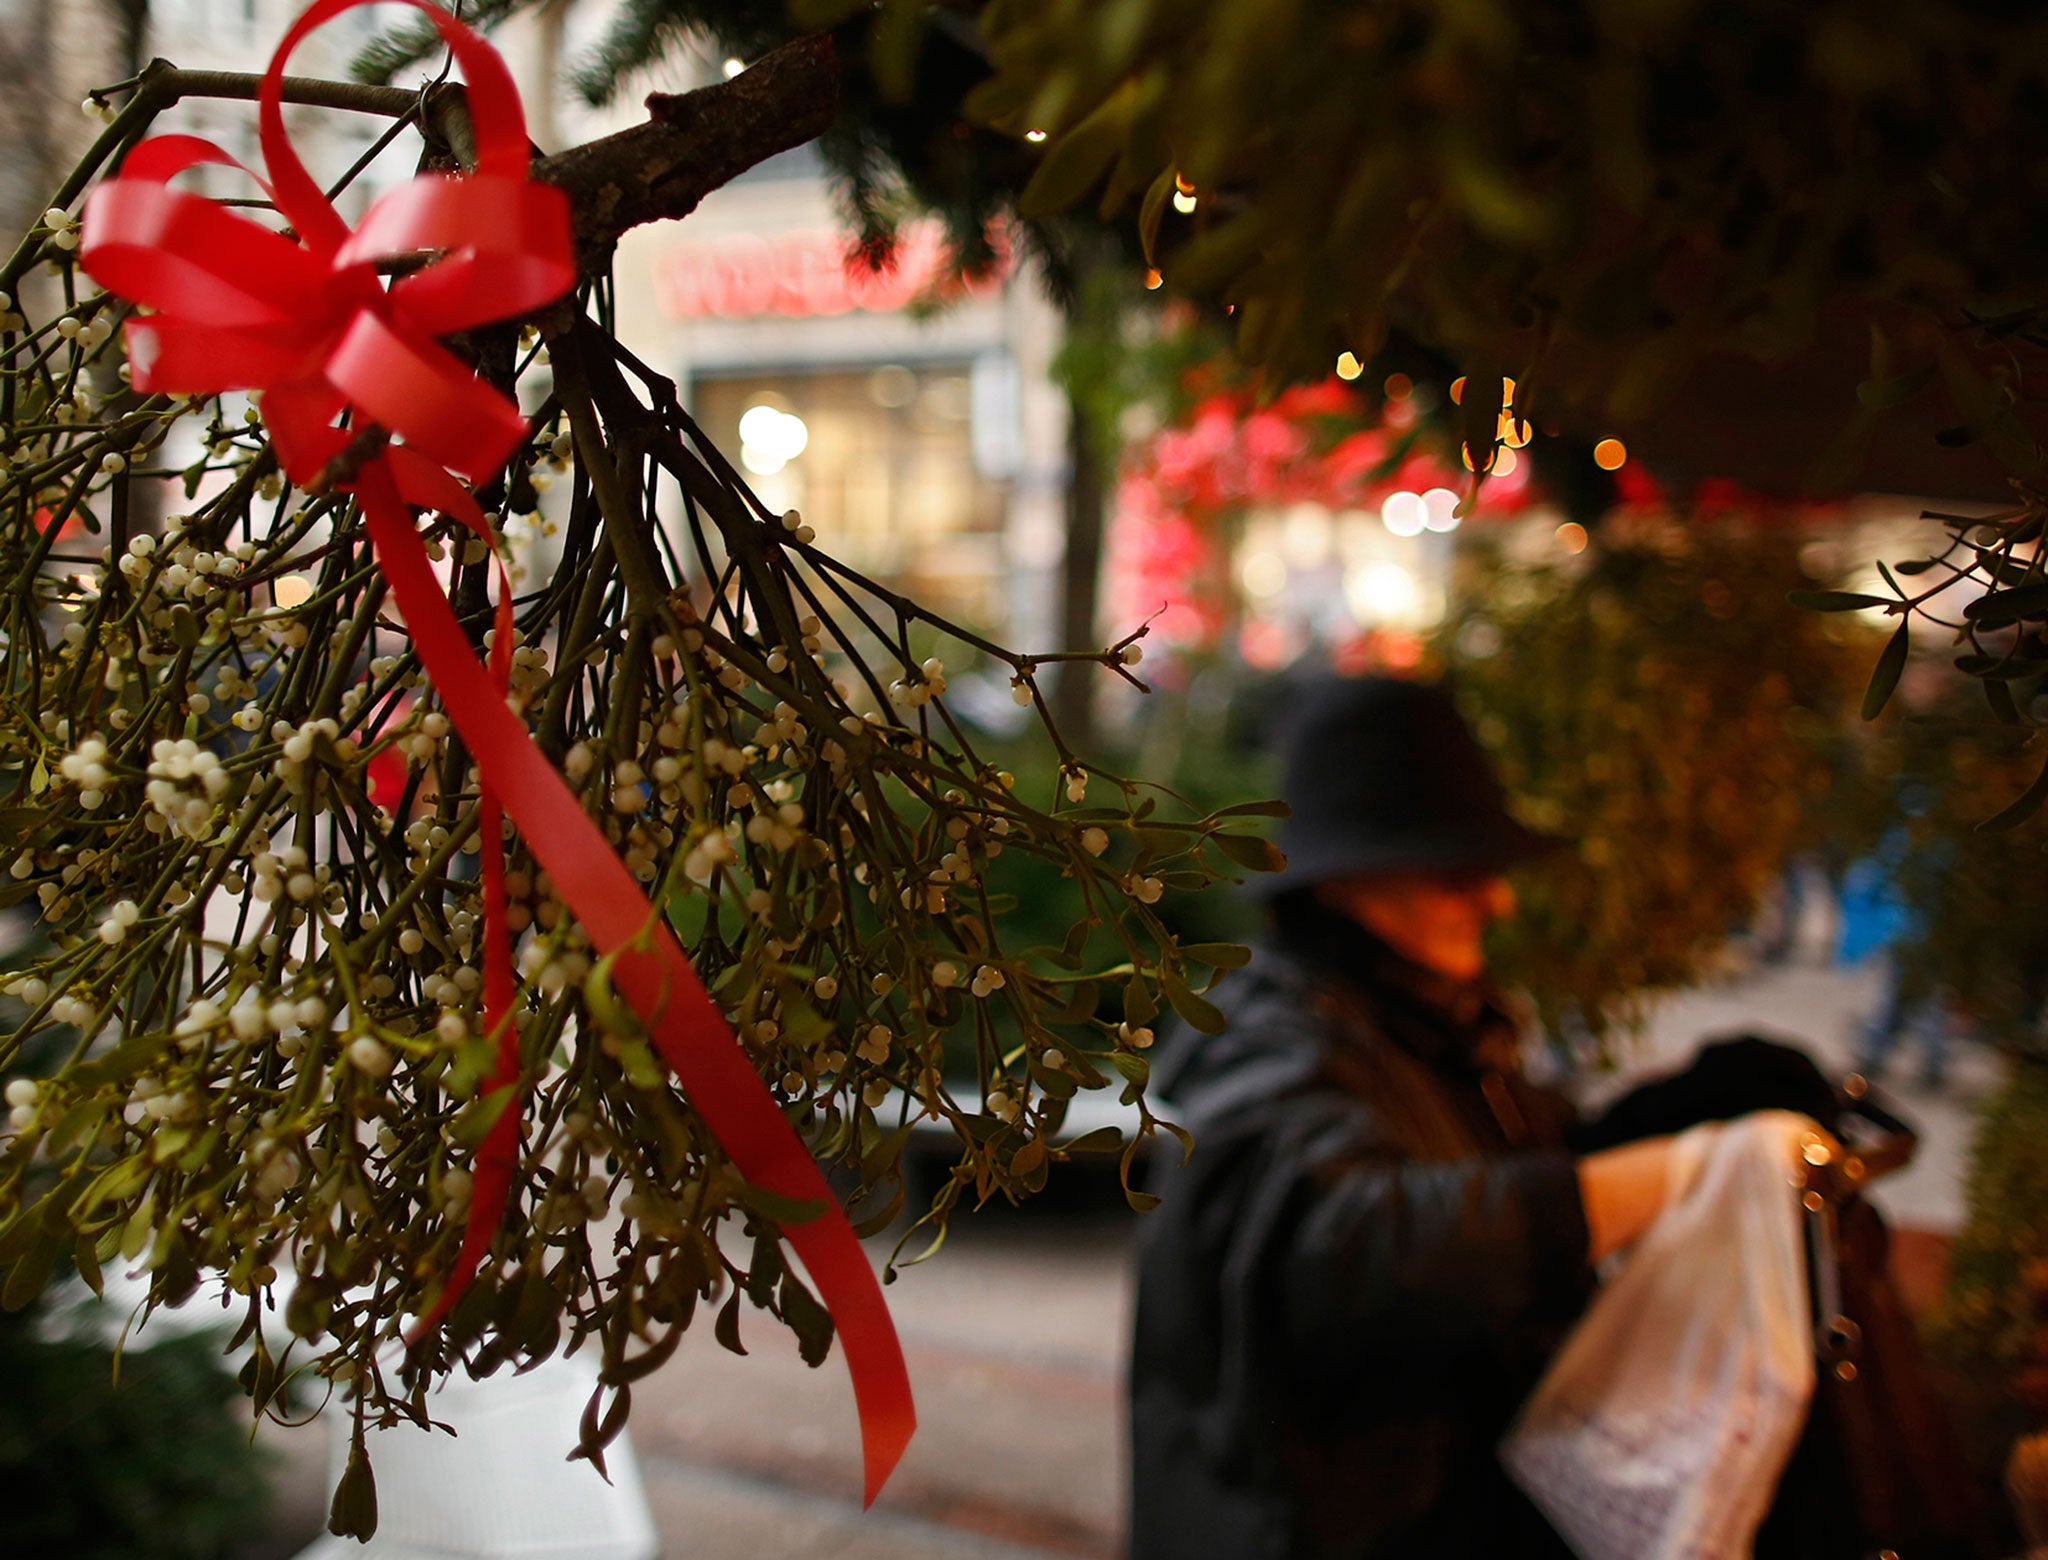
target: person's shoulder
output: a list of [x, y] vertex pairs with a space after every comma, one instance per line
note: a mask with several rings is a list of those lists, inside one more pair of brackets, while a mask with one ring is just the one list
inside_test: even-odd
[[1224, 1016], [1219, 1032], [1206, 1035], [1177, 1020], [1168, 1027], [1153, 1074], [1157, 1094], [1186, 1114], [1214, 1118], [1233, 1113], [1251, 1104], [1311, 1087], [1324, 1070], [1331, 1039], [1331, 1015], [1325, 992], [1326, 980], [1307, 963], [1277, 948], [1259, 947], [1246, 967], [1227, 976], [1208, 997]]

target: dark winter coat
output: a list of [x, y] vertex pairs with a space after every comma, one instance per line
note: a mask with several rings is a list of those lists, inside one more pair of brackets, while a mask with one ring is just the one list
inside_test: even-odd
[[1229, 1026], [1214, 1038], [1182, 1033], [1166, 1044], [1154, 1077], [1197, 1142], [1188, 1165], [1166, 1164], [1155, 1186], [1165, 1202], [1143, 1221], [1133, 1371], [1133, 1560], [1384, 1560], [1424, 1556], [1540, 1560], [1569, 1553], [1498, 1466], [1496, 1445], [1589, 1295], [1588, 1240], [1562, 1102], [1530, 1086], [1516, 1069], [1512, 1026], [1482, 988], [1455, 986], [1410, 965], [1347, 921], [1298, 905], [1283, 921], [1284, 935], [1220, 992]]

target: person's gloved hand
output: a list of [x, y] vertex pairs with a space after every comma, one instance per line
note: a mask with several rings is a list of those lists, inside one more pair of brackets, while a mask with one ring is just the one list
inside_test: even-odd
[[1674, 1133], [1701, 1122], [1732, 1119], [1762, 1109], [1784, 1109], [1811, 1117], [1832, 1135], [1839, 1135], [1841, 1103], [1834, 1085], [1803, 1049], [1750, 1033], [1707, 1041], [1683, 1071], [1643, 1084], [1615, 1101], [1602, 1115], [1574, 1129], [1570, 1139], [1577, 1152], [1586, 1153], [1653, 1136]]

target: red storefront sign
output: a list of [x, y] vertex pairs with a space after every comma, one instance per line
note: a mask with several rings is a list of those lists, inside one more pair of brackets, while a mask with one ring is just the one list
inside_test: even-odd
[[[847, 235], [831, 229], [794, 230], [770, 237], [740, 234], [711, 244], [678, 245], [655, 260], [654, 277], [657, 305], [671, 319], [830, 316], [856, 311], [887, 312], [901, 309], [920, 296], [947, 286], [951, 275], [945, 240], [937, 224], [923, 223], [904, 228], [893, 265], [878, 272], [850, 259]], [[995, 274], [966, 286], [968, 297], [994, 292], [1008, 268], [1006, 261]]]

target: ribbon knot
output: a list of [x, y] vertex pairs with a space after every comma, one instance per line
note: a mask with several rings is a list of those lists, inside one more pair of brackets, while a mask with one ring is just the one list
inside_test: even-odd
[[[500, 55], [475, 33], [425, 0], [402, 0], [428, 15], [464, 69], [478, 155], [472, 174], [419, 176], [379, 198], [352, 232], [291, 149], [282, 116], [283, 65], [313, 27], [368, 0], [317, 0], [285, 35], [262, 81], [258, 116], [268, 195], [295, 235], [289, 237], [169, 182], [200, 164], [242, 165], [198, 137], [167, 135], [142, 141], [85, 205], [80, 261], [102, 285], [151, 311], [124, 326], [134, 388], [194, 394], [261, 390], [261, 414], [286, 477], [311, 485], [368, 425], [394, 436], [347, 479], [424, 671], [479, 767], [484, 921], [482, 1019], [498, 1058], [487, 1088], [507, 1099], [478, 1152], [468, 1219], [457, 1258], [412, 1338], [431, 1332], [471, 1281], [501, 1225], [520, 1160], [519, 1054], [501, 822], [507, 813], [600, 954], [613, 956], [615, 983], [741, 1178], [791, 1206], [816, 1204], [824, 1213], [784, 1231], [835, 1321], [860, 1407], [870, 1503], [908, 1444], [916, 1422], [901, 1350], [871, 1266], [818, 1168], [734, 1037], [663, 918], [505, 701], [513, 636], [512, 591], [500, 570], [489, 666], [480, 661], [432, 569], [408, 506], [441, 511], [493, 546], [491, 525], [454, 475], [488, 482], [528, 437], [515, 402], [482, 381], [435, 337], [530, 312], [558, 298], [576, 281], [566, 194], [527, 177], [529, 149], [517, 91]], [[385, 285], [382, 272], [422, 261]]]
[[[352, 233], [294, 153], [283, 125], [281, 90], [285, 59], [308, 31], [361, 0], [320, 0], [287, 34], [263, 79], [259, 129], [268, 179], [257, 179], [298, 240], [169, 182], [197, 165], [242, 166], [207, 140], [174, 134], [143, 141], [86, 202], [81, 262], [103, 286], [153, 311], [126, 324], [134, 388], [199, 394], [261, 389], [264, 418], [287, 478], [310, 483], [351, 436], [334, 422], [345, 408], [388, 429], [405, 447], [477, 483], [496, 475], [527, 434], [513, 401], [483, 383], [435, 337], [532, 311], [562, 295], [576, 280], [566, 194], [527, 177], [528, 147], [518, 96], [500, 55], [452, 17], [421, 3], [464, 67], [478, 152], [473, 174], [423, 174], [379, 197]], [[379, 269], [423, 256], [426, 263], [384, 286]]]

